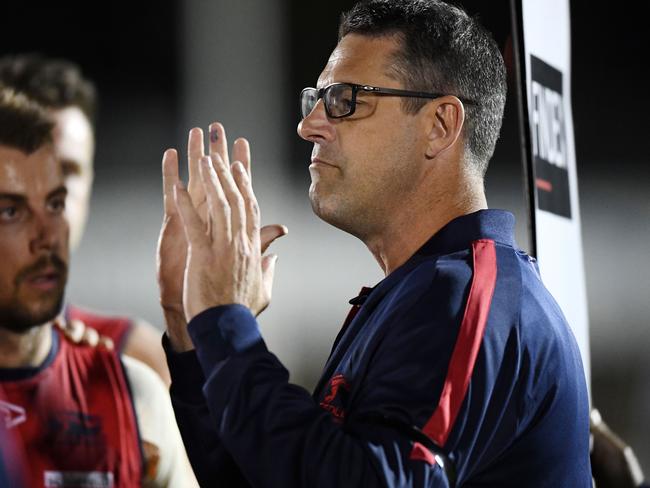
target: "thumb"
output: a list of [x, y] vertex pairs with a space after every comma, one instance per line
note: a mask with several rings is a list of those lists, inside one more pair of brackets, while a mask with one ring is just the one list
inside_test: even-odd
[[[288, 230], [286, 226], [278, 224], [265, 225], [261, 230], [260, 234], [261, 252], [264, 253], [273, 242], [277, 239], [287, 234]], [[273, 256], [267, 256], [270, 258]], [[277, 256], [274, 257], [277, 259]]]
[[270, 300], [271, 295], [274, 275], [278, 256], [274, 254], [263, 257], [262, 262], [263, 284]]

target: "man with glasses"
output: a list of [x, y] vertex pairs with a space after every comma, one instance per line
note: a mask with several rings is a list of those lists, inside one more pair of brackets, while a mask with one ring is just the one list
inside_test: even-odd
[[[506, 93], [505, 66], [492, 37], [462, 11], [436, 0], [364, 0], [342, 17], [338, 43], [318, 80], [317, 87], [302, 90], [299, 135], [312, 143], [310, 200], [315, 213], [323, 220], [363, 240], [387, 276], [351, 300], [353, 307], [335, 342], [313, 396], [288, 382], [288, 373], [277, 358], [267, 350], [255, 318], [269, 303], [274, 257], [262, 255], [280, 231], [260, 231], [259, 212], [249, 176], [250, 156], [245, 141], [234, 148], [231, 166], [220, 125], [214, 127], [209, 156], [203, 156], [202, 140], [190, 137], [188, 190], [179, 182], [176, 152], [166, 151], [163, 163], [166, 211], [160, 249], [161, 300], [167, 311], [176, 305], [176, 320], [169, 320], [165, 342], [172, 379], [172, 399], [190, 459], [202, 484], [266, 487], [401, 486], [590, 487], [588, 397], [578, 347], [559, 308], [540, 281], [535, 261], [514, 246], [512, 214], [487, 208], [482, 182], [500, 130]], [[175, 243], [181, 253], [163, 253], [168, 243]]]

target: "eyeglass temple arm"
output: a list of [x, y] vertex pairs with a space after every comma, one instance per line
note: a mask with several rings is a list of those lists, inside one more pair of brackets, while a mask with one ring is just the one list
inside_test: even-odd
[[[376, 87], [367, 85], [361, 85], [357, 88], [363, 91], [376, 93], [380, 94], [395, 95], [406, 97], [434, 99], [449, 95], [451, 94], [434, 93], [415, 91], [396, 89]], [[462, 102], [466, 104], [474, 104], [474, 102], [458, 96], [452, 95], [457, 97]]]

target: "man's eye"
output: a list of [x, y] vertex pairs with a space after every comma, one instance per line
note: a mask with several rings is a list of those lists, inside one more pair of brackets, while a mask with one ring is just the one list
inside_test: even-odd
[[61, 197], [60, 198], [56, 198], [51, 200], [48, 204], [49, 209], [54, 213], [60, 213], [64, 211], [65, 209], [65, 198]]
[[18, 208], [15, 206], [5, 206], [0, 208], [0, 220], [6, 222], [16, 220], [18, 213]]

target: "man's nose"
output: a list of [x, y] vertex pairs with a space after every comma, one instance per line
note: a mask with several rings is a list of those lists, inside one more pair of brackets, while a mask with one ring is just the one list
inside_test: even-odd
[[336, 130], [332, 122], [328, 117], [325, 108], [323, 100], [319, 99], [311, 112], [298, 124], [297, 131], [299, 136], [305, 140], [315, 143], [330, 142], [336, 138]]
[[61, 246], [67, 231], [67, 222], [61, 216], [45, 214], [34, 214], [33, 219], [33, 237], [31, 242], [32, 252], [38, 252], [44, 250], [57, 250]]

